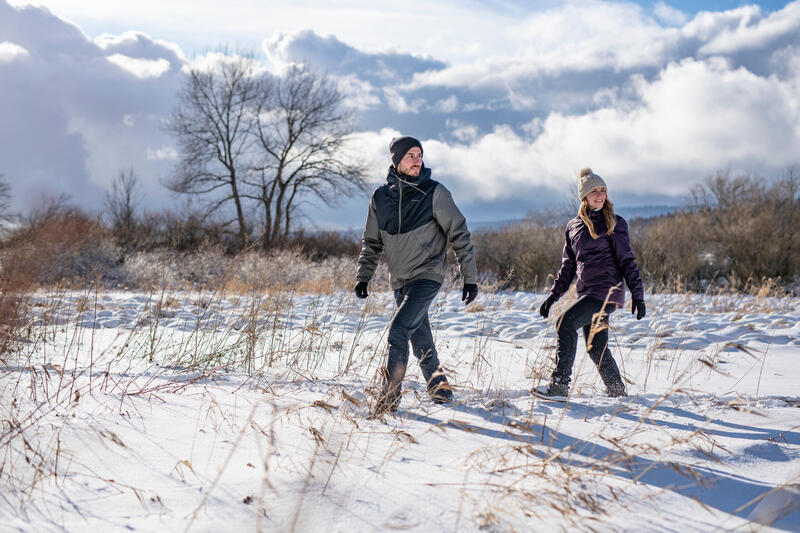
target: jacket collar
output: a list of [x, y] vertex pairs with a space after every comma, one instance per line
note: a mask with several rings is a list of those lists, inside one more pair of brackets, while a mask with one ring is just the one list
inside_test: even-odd
[[399, 173], [393, 165], [389, 167], [387, 175], [387, 182], [390, 186], [402, 183], [413, 186], [418, 186], [427, 181], [431, 180], [431, 170], [423, 164], [418, 177], [407, 176]]

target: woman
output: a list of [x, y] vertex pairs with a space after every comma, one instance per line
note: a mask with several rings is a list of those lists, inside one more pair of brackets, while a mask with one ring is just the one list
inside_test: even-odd
[[578, 329], [582, 327], [588, 354], [597, 366], [609, 397], [627, 396], [618, 367], [608, 347], [608, 316], [624, 304], [623, 277], [632, 295], [631, 311], [639, 321], [645, 316], [644, 291], [639, 271], [631, 248], [627, 224], [624, 219], [614, 213], [613, 204], [608, 200], [606, 183], [588, 167], [579, 171], [578, 194], [581, 202], [578, 215], [567, 224], [561, 265], [548, 297], [539, 310], [542, 317], [547, 318], [551, 307], [569, 288], [576, 275], [578, 300], [559, 317], [557, 324], [557, 343], [556, 366], [547, 389], [538, 392], [547, 396], [567, 396], [577, 347]]

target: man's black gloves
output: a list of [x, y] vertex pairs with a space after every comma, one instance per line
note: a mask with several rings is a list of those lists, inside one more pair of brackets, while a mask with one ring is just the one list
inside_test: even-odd
[[540, 315], [544, 318], [548, 318], [550, 309], [553, 304], [557, 301], [557, 297], [552, 294], [540, 305], [539, 311]]
[[477, 284], [466, 283], [468, 284], [464, 284], [462, 292], [462, 301], [467, 305], [473, 301], [477, 296], [478, 292], [478, 288]]
[[355, 293], [358, 298], [364, 299], [368, 297], [368, 293], [367, 289], [368, 285], [368, 282], [362, 281], [357, 283], [355, 287]]
[[636, 314], [636, 319], [640, 320], [645, 317], [646, 313], [646, 309], [644, 300], [638, 299], [633, 299], [631, 307], [631, 314]]

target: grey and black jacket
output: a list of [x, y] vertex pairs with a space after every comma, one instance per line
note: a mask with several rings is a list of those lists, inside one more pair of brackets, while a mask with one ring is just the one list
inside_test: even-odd
[[372, 195], [362, 240], [362, 247], [359, 258], [357, 280], [367, 282], [372, 278], [382, 253], [385, 253], [392, 288], [397, 289], [415, 279], [429, 279], [442, 283], [446, 274], [446, 251], [448, 240], [453, 247], [464, 283], [477, 283], [477, 270], [469, 231], [464, 217], [455, 204], [451, 194], [443, 185], [431, 179], [431, 170], [423, 166], [418, 177], [400, 176], [392, 165], [388, 173], [386, 184], [376, 189]]

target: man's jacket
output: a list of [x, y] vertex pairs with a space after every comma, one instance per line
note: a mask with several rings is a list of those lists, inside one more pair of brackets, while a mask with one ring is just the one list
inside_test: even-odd
[[586, 225], [578, 216], [567, 223], [561, 265], [550, 293], [559, 298], [568, 290], [574, 278], [577, 277], [577, 293], [579, 297], [588, 296], [604, 301], [611, 291], [609, 302], [622, 308], [625, 299], [623, 277], [634, 299], [644, 299], [643, 285], [633, 252], [631, 248], [627, 223], [623, 218], [617, 215], [615, 229], [611, 235], [607, 235], [607, 227], [601, 210], [589, 212], [589, 216], [598, 235], [597, 239], [592, 238]]
[[372, 278], [380, 258], [384, 254], [390, 275], [392, 289], [397, 289], [415, 279], [429, 279], [442, 283], [446, 274], [446, 248], [449, 240], [455, 253], [464, 283], [477, 283], [477, 270], [469, 231], [464, 217], [455, 204], [451, 194], [443, 185], [431, 179], [431, 170], [423, 166], [418, 177], [400, 176], [392, 165], [389, 169], [386, 184], [376, 189], [371, 197], [358, 264], [358, 281], [368, 281]]

